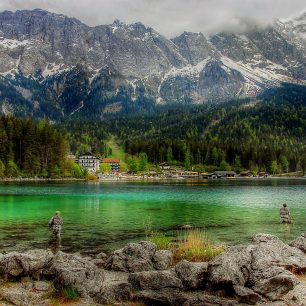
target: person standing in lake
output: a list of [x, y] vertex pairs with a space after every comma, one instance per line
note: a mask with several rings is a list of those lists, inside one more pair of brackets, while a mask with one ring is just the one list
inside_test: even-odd
[[56, 211], [55, 215], [50, 219], [49, 224], [49, 228], [52, 232], [52, 235], [57, 238], [60, 238], [61, 233], [62, 217], [60, 215], [60, 211]]
[[49, 247], [50, 247], [52, 252], [55, 254], [60, 250], [61, 246], [61, 237], [60, 239], [61, 232], [62, 218], [59, 211], [56, 211], [55, 215], [50, 219], [49, 224], [49, 228], [52, 234], [49, 243]]
[[284, 203], [282, 207], [280, 209], [280, 223], [287, 223], [287, 224], [291, 223], [290, 213], [286, 203]]

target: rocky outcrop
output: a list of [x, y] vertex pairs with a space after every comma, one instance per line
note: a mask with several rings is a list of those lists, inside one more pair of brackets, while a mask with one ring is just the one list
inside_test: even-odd
[[[172, 253], [166, 250], [157, 250], [156, 245], [150, 242], [131, 243], [110, 255], [100, 254], [95, 258], [83, 257], [79, 254], [67, 254], [60, 252], [54, 254], [46, 250], [36, 250], [23, 253], [14, 252], [0, 256], [0, 295], [9, 303], [16, 305], [48, 305], [48, 297], [57, 290], [69, 287], [77, 291], [79, 295], [83, 297], [82, 304], [103, 305], [115, 302], [137, 299], [148, 305], [222, 305], [293, 306], [304, 305], [306, 298], [306, 283], [303, 276], [298, 275], [306, 272], [306, 256], [304, 247], [305, 239], [302, 235], [288, 245], [284, 243], [276, 237], [268, 234], [258, 234], [253, 239], [251, 244], [234, 246], [228, 248], [220, 255], [208, 263], [194, 263], [183, 260], [170, 268]], [[14, 278], [14, 283], [8, 286], [4, 283]], [[50, 281], [41, 281], [42, 278], [52, 279]]]
[[127, 272], [135, 272], [155, 270], [162, 270], [166, 269], [170, 267], [172, 255], [170, 251], [165, 250], [161, 251], [157, 251], [156, 245], [147, 241], [137, 243], [130, 243], [125, 247], [114, 252], [107, 261], [106, 266], [107, 269], [111, 270]]
[[94, 301], [101, 304], [105, 304], [113, 301], [117, 301], [130, 300], [132, 297], [132, 286], [128, 280], [128, 274], [123, 272], [111, 271], [105, 271], [105, 276], [103, 284], [100, 291], [94, 296]]
[[50, 270], [45, 272], [54, 275], [54, 281], [56, 286], [60, 288], [63, 287], [71, 287], [75, 288], [80, 295], [84, 297], [89, 296], [93, 296], [101, 290], [104, 280], [104, 271], [101, 269], [97, 269], [95, 265], [89, 261], [73, 254], [67, 254], [60, 252], [54, 256]]
[[305, 253], [306, 253], [306, 238], [305, 234], [302, 234], [302, 235], [296, 238], [296, 239], [289, 243], [290, 246], [294, 247], [299, 249]]
[[130, 273], [129, 280], [133, 287], [138, 290], [146, 290], [150, 289], [154, 290], [158, 290], [166, 288], [175, 288], [182, 289], [183, 287], [181, 280], [177, 276], [176, 274], [171, 271], [165, 270], [167, 271], [147, 271], [135, 273]]
[[188, 290], [194, 290], [204, 288], [207, 280], [207, 270], [208, 264], [204, 262], [196, 262], [198, 263], [189, 262], [186, 260], [182, 260], [182, 261], [178, 263], [175, 267], [175, 271], [177, 275], [181, 280], [185, 289]]
[[52, 252], [45, 250], [33, 250], [23, 253], [19, 253], [15, 252], [0, 256], [0, 274], [6, 278], [13, 276], [31, 276], [39, 278], [40, 274], [51, 266], [52, 261], [54, 256]]

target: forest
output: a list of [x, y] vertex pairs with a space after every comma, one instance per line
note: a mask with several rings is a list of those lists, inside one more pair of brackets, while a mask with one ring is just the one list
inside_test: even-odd
[[60, 124], [61, 129], [67, 132], [74, 149], [82, 151], [82, 147], [107, 156], [109, 149], [104, 141], [100, 141], [114, 134], [120, 141], [126, 153], [136, 157], [141, 153], [146, 153], [149, 163], [156, 164], [166, 161], [171, 164], [183, 166], [187, 169], [197, 169], [208, 171], [216, 169], [225, 170], [231, 169], [236, 171], [249, 170], [254, 172], [267, 171], [273, 174], [300, 171], [305, 173], [306, 165], [306, 86], [284, 84], [281, 88], [268, 90], [257, 99], [245, 99], [216, 104], [193, 105], [179, 105], [175, 104], [157, 107], [153, 113], [138, 113], [122, 116], [114, 116], [102, 119], [94, 122], [83, 120], [77, 122], [71, 119]]
[[[148, 169], [163, 162], [199, 171], [232, 170], [239, 172], [249, 170], [253, 172], [266, 171], [272, 174], [306, 171], [306, 86], [284, 84], [281, 88], [268, 90], [259, 97], [252, 99], [242, 99], [216, 104], [192, 105], [172, 104], [165, 106], [157, 106], [151, 112], [138, 111], [128, 114], [109, 115], [97, 120], [86, 118], [74, 117], [52, 124], [46, 119], [36, 123], [31, 119], [17, 119], [9, 116], [0, 118], [0, 176], [6, 176], [77, 177], [82, 177], [87, 174], [76, 164], [66, 159], [68, 152], [78, 155], [89, 151], [101, 157], [112, 156], [112, 149], [109, 145], [108, 139], [116, 139], [126, 153], [124, 162], [134, 171]], [[139, 167], [134, 166], [138, 161]]]
[[37, 124], [31, 119], [19, 119], [8, 116], [4, 116], [0, 118], [0, 177], [33, 177], [56, 178], [68, 176], [81, 177], [85, 175], [84, 171], [77, 165], [73, 162], [67, 160], [66, 158], [69, 151], [69, 145], [65, 136], [61, 134], [52, 126], [48, 120], [42, 120]]

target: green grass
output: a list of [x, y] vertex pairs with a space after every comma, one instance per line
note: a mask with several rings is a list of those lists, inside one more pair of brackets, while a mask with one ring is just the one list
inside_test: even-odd
[[224, 251], [224, 246], [214, 246], [209, 239], [205, 230], [196, 228], [188, 229], [179, 231], [176, 238], [173, 243], [171, 238], [163, 233], [152, 230], [150, 221], [145, 224], [145, 231], [147, 239], [152, 242], [156, 244], [158, 249], [167, 249], [171, 251], [173, 255], [173, 262], [174, 264], [184, 259], [194, 262], [205, 262], [209, 261]]
[[190, 261], [196, 262], [203, 261], [209, 261], [224, 251], [224, 246], [214, 246], [209, 239], [205, 230], [196, 228], [194, 229], [189, 229], [178, 233], [177, 243], [172, 245], [171, 250], [173, 253], [174, 258], [173, 259], [175, 263], [183, 259]]
[[107, 139], [107, 144], [112, 150], [112, 154], [108, 157], [116, 158], [120, 159], [123, 163], [125, 159], [125, 153], [123, 149], [119, 144], [115, 136], [111, 136], [111, 137], [108, 141]]
[[169, 249], [171, 246], [171, 238], [167, 236], [163, 233], [157, 232], [152, 232], [149, 238], [151, 242], [155, 243], [158, 249]]
[[79, 295], [77, 291], [73, 287], [69, 286], [62, 288], [62, 293], [66, 301], [67, 300], [77, 300], [79, 297]]

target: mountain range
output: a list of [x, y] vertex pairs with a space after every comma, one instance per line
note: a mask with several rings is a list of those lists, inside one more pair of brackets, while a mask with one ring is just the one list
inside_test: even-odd
[[90, 27], [74, 18], [37, 9], [31, 11], [23, 10], [14, 12], [6, 11], [0, 13], [0, 114], [11, 114], [15, 116], [31, 116], [35, 118], [48, 117], [54, 121], [73, 116], [82, 116], [93, 118], [101, 118], [110, 114], [140, 111], [148, 112], [157, 105], [221, 103], [228, 100], [249, 97], [256, 97], [267, 89], [280, 87], [283, 82], [306, 85], [306, 13], [285, 23], [278, 20], [266, 28], [254, 27], [246, 33], [220, 33], [206, 37], [201, 33], [185, 32], [170, 40], [151, 28], [140, 23], [126, 24], [116, 20], [113, 24]]

